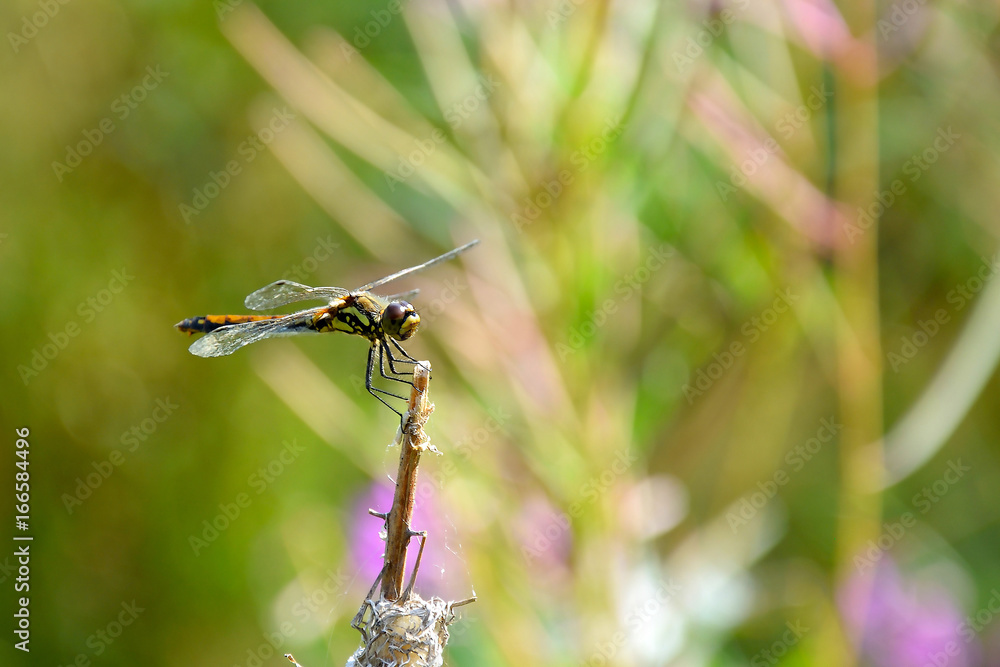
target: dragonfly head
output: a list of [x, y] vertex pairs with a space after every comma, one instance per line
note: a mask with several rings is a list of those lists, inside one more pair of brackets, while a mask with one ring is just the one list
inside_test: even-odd
[[381, 315], [381, 326], [385, 334], [397, 340], [402, 341], [406, 340], [416, 332], [420, 322], [420, 317], [410, 303], [403, 301], [394, 301], [385, 307]]

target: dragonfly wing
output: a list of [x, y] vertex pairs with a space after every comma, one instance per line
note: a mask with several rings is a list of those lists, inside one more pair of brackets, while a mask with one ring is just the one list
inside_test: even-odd
[[245, 306], [252, 310], [267, 310], [303, 300], [324, 300], [331, 301], [349, 294], [348, 290], [336, 287], [313, 287], [286, 280], [279, 280], [257, 290], [246, 297]]
[[379, 297], [387, 302], [399, 301], [400, 300], [407, 301], [418, 295], [420, 291], [419, 289], [415, 289], [401, 293]]
[[207, 334], [192, 344], [188, 349], [192, 354], [202, 357], [216, 357], [229, 355], [244, 346], [269, 338], [310, 333], [317, 333], [309, 327], [315, 314], [323, 308], [318, 308], [270, 320], [255, 321], [221, 327]]
[[437, 264], [451, 259], [479, 243], [478, 239], [446, 253], [438, 257], [419, 265], [402, 270], [396, 273], [358, 288], [353, 292], [367, 291], [384, 284], [415, 272], [423, 270]]

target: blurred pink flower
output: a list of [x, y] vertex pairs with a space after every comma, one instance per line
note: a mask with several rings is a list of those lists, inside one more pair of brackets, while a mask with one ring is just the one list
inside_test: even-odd
[[[424, 597], [439, 596], [445, 599], [463, 599], [471, 595], [468, 572], [461, 555], [461, 547], [454, 539], [454, 532], [446, 529], [436, 502], [436, 490], [432, 484], [419, 482], [411, 528], [418, 531], [425, 530], [428, 534], [415, 589]], [[382, 512], [388, 512], [392, 504], [394, 488], [389, 482], [373, 482], [353, 503], [350, 531], [351, 539], [351, 557], [362, 582], [373, 582], [382, 568], [385, 542], [381, 535], [384, 531], [384, 522], [368, 513], [369, 508]], [[408, 583], [419, 549], [419, 539], [413, 538], [408, 547], [404, 584]]]
[[827, 0], [785, 0], [784, 4], [788, 17], [798, 32], [803, 42], [817, 58], [827, 60], [847, 52], [853, 47], [853, 38], [843, 18], [835, 4]]
[[529, 569], [543, 575], [547, 581], [554, 581], [553, 576], [557, 574], [568, 574], [568, 563], [572, 545], [572, 516], [557, 509], [542, 496], [537, 495], [525, 501], [518, 516], [514, 522], [514, 532], [520, 543], [520, 551]]
[[979, 660], [980, 648], [977, 641], [969, 641], [970, 635], [962, 632], [964, 617], [957, 602], [942, 584], [924, 577], [902, 574], [887, 555], [883, 555], [878, 564], [864, 573], [855, 573], [839, 591], [840, 612], [862, 659], [876, 667], [923, 667], [927, 665], [939, 665], [943, 667], [965, 667], [982, 664]]

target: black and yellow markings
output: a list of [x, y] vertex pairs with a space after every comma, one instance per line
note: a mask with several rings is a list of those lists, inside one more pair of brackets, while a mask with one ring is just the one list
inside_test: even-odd
[[362, 336], [373, 341], [380, 337], [380, 329], [377, 325], [379, 315], [379, 311], [374, 301], [368, 298], [351, 296], [332, 306], [326, 311], [319, 314], [314, 318], [314, 329], [321, 332], [338, 331]]
[[224, 326], [249, 322], [256, 321], [275, 319], [281, 316], [267, 315], [207, 315], [186, 319], [175, 325], [179, 330], [190, 334], [197, 333], [208, 333]]
[[[192, 354], [201, 357], [217, 357], [230, 355], [245, 346], [270, 338], [308, 333], [341, 332], [364, 337], [370, 342], [365, 387], [374, 396], [402, 418], [402, 414], [385, 399], [391, 397], [405, 401], [406, 397], [373, 386], [372, 381], [376, 369], [383, 379], [410, 385], [405, 376], [409, 368], [397, 369], [396, 364], [412, 365], [420, 363], [402, 348], [398, 341], [406, 341], [415, 334], [420, 324], [420, 317], [412, 305], [402, 298], [419, 292], [415, 290], [383, 298], [374, 295], [371, 290], [453, 258], [474, 246], [479, 241], [473, 241], [424, 263], [397, 272], [352, 290], [335, 287], [313, 287], [286, 280], [278, 280], [251, 293], [244, 301], [247, 308], [256, 311], [272, 310], [303, 301], [323, 301], [324, 305], [312, 307], [283, 315], [206, 315], [183, 320], [175, 326], [182, 331], [189, 333], [201, 332], [207, 335], [193, 343], [189, 349]], [[384, 366], [387, 360], [389, 368], [388, 374]]]

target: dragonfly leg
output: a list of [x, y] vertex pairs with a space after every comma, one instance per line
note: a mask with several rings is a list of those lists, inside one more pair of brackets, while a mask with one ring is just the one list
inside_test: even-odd
[[412, 386], [412, 381], [392, 376], [386, 374], [385, 367], [385, 360], [388, 355], [390, 370], [393, 375], [401, 375], [402, 373], [398, 372], [393, 365], [394, 361], [399, 362], [392, 356], [391, 349], [384, 345], [384, 343], [377, 343], [380, 349], [379, 354], [379, 360], [380, 372], [383, 378], [406, 384]]
[[374, 357], [375, 349], [374, 345], [369, 349], [368, 358], [368, 363], [366, 377], [366, 389], [376, 398], [398, 415], [402, 421], [403, 416], [402, 413], [391, 405], [378, 394], [384, 394], [398, 399], [405, 400], [405, 398], [384, 390], [379, 389], [374, 387], [372, 383], [372, 379], [375, 361]]
[[391, 338], [388, 338], [391, 344], [402, 354], [405, 359], [398, 359], [393, 356], [391, 349], [389, 351], [390, 367], [395, 373], [395, 370], [392, 366], [392, 362], [415, 365], [419, 364], [420, 362], [411, 356], [401, 347], [397, 341]]

